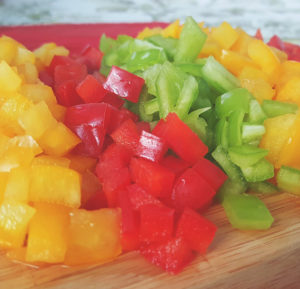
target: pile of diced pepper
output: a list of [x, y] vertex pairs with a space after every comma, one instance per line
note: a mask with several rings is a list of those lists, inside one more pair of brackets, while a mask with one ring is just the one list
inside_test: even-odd
[[234, 29], [227, 22], [210, 29], [188, 17], [183, 25], [176, 21], [165, 28], [145, 29], [134, 38], [121, 34], [116, 40], [102, 35], [99, 48], [88, 46], [78, 55], [70, 55], [66, 48], [49, 42], [32, 52], [16, 41], [6, 36], [0, 37], [0, 245], [11, 259], [38, 266], [49, 263], [80, 265], [109, 262], [123, 252], [137, 250], [150, 262], [170, 273], [178, 273], [194, 258], [195, 252], [205, 254], [215, 235], [217, 227], [202, 215], [215, 201], [221, 202], [231, 225], [242, 230], [262, 230], [270, 228], [274, 220], [267, 208], [257, 195], [284, 192], [300, 195], [300, 155], [297, 149], [300, 137], [298, 107], [300, 100], [300, 48], [275, 36], [267, 44], [263, 42], [260, 30], [253, 38], [239, 28]]

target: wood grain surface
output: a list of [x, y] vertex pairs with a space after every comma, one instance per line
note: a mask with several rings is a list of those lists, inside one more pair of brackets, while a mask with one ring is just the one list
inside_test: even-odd
[[52, 266], [38, 269], [29, 267], [25, 265], [13, 263], [5, 257], [4, 252], [0, 256], [0, 289], [27, 289], [31, 288], [42, 289], [82, 289], [103, 288], [107, 289], [118, 288], [136, 289], [143, 288], [171, 288], [177, 289], [182, 288], [229, 289], [300, 289], [300, 198], [284, 194], [265, 198], [264, 200], [275, 218], [275, 222], [270, 230], [261, 232], [248, 231], [244, 232], [233, 229], [228, 222], [221, 206], [216, 205], [211, 208], [206, 215], [210, 220], [215, 222], [219, 228], [215, 239], [206, 256], [199, 256], [179, 275], [171, 276], [146, 262], [137, 252], [128, 253], [121, 256], [113, 262], [104, 265], [85, 268], [64, 268], [60, 266]]

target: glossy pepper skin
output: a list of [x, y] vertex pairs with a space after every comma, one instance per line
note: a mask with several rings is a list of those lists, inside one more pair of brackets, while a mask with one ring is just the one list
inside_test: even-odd
[[144, 84], [144, 79], [133, 74], [116, 66], [112, 66], [111, 70], [104, 84], [104, 88], [109, 91], [120, 96], [121, 97], [129, 101], [136, 103], [138, 102], [140, 94]]

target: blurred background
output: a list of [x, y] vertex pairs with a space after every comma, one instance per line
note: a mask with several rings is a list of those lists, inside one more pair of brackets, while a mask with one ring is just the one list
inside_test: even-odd
[[0, 0], [0, 25], [22, 25], [48, 23], [84, 23], [107, 22], [111, 23], [124, 22], [150, 22], [154, 21], [165, 22], [171, 22], [179, 18], [183, 23], [185, 16], [193, 16], [198, 22], [203, 21], [210, 26], [214, 26], [219, 24], [224, 21], [228, 21], [233, 26], [240, 26], [248, 32], [253, 35], [259, 26], [266, 40], [275, 33], [285, 39], [300, 39], [300, 0], [252, 0], [248, 1], [234, 0], [122, 0], [28, 0]]

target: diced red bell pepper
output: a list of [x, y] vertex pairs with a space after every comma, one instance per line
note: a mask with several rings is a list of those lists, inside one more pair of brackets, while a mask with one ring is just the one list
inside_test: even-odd
[[124, 119], [130, 118], [131, 119], [135, 122], [137, 122], [139, 118], [138, 115], [137, 115], [131, 111], [123, 107], [120, 110], [121, 114], [125, 115], [124, 116]]
[[164, 137], [166, 128], [167, 127], [166, 125], [166, 121], [164, 119], [160, 119], [154, 128], [153, 127], [152, 134], [153, 134], [162, 138]]
[[113, 208], [117, 206], [118, 204], [118, 193], [121, 189], [122, 192], [131, 182], [131, 179], [129, 169], [126, 167], [116, 170], [112, 170], [108, 176], [107, 174], [105, 178], [103, 178], [103, 190], [106, 196], [108, 204], [108, 206]]
[[41, 70], [39, 73], [39, 79], [46, 85], [53, 87], [54, 83], [54, 79], [53, 78], [47, 70]]
[[140, 94], [145, 82], [144, 79], [138, 76], [120, 68], [113, 65], [104, 85], [104, 88], [112, 92], [129, 101], [136, 103], [138, 102]]
[[140, 238], [141, 242], [151, 243], [152, 242], [163, 242], [168, 240], [172, 238], [173, 233], [174, 223], [174, 216], [175, 210], [168, 207], [154, 204], [148, 204], [140, 207]]
[[168, 149], [164, 140], [148, 132], [144, 131], [142, 131], [142, 132], [139, 139], [135, 153], [137, 156], [150, 160], [154, 162], [159, 162], [162, 158]]
[[210, 204], [216, 192], [214, 190], [206, 181], [205, 179], [200, 176], [196, 170], [190, 168], [185, 171], [177, 180], [174, 186], [172, 193], [172, 199], [174, 203], [175, 208], [180, 211], [184, 209], [185, 207], [189, 207], [196, 210], [206, 208], [208, 204]]
[[130, 165], [130, 169], [132, 180], [143, 188], [148, 192], [155, 197], [159, 197], [163, 198], [165, 197], [169, 197], [172, 190], [173, 184], [175, 178], [175, 174], [166, 168], [158, 164], [144, 159], [138, 158], [132, 158]]
[[124, 105], [125, 101], [117, 95], [113, 93], [109, 92], [107, 92], [102, 101], [111, 105], [117, 108], [121, 108]]
[[189, 247], [185, 241], [181, 237], [176, 237], [164, 243], [151, 244], [147, 246], [143, 246], [140, 250], [141, 254], [150, 262], [155, 265], [161, 268], [167, 272], [173, 274], [177, 274], [182, 271], [185, 266], [192, 260], [194, 255]]
[[143, 130], [150, 133], [151, 131], [150, 124], [149, 122], [139, 121], [141, 122], [137, 122], [136, 124], [139, 131], [141, 133]]
[[133, 121], [133, 120], [129, 118], [129, 119], [125, 120], [117, 129], [113, 131], [110, 135], [115, 142], [119, 144], [124, 146], [134, 152], [136, 150], [139, 140], [140, 135], [136, 125]]
[[80, 98], [76, 90], [77, 83], [73, 80], [68, 80], [61, 83], [54, 83], [54, 88], [58, 103], [64, 106], [68, 107], [80, 104], [84, 101]]
[[63, 82], [72, 80], [73, 81], [77, 84], [85, 78], [87, 74], [87, 69], [86, 65], [75, 63], [69, 63], [71, 64], [63, 65], [59, 65], [55, 66], [54, 73], [54, 80], [56, 84], [58, 84], [63, 83]]
[[184, 160], [173, 155], [167, 155], [161, 160], [160, 164], [168, 169], [173, 172], [177, 176], [181, 175], [186, 169], [190, 166], [188, 162]]
[[283, 51], [285, 50], [285, 46], [283, 41], [276, 35], [272, 36], [272, 37], [267, 44], [270, 46], [274, 47]]
[[136, 184], [132, 184], [127, 187], [127, 192], [128, 190], [130, 200], [134, 210], [139, 210], [142, 206], [150, 204], [162, 205], [162, 203], [157, 199], [150, 194], [148, 193], [142, 188], [138, 185]]
[[107, 92], [103, 87], [97, 80], [96, 78], [91, 75], [87, 75], [85, 79], [77, 85], [76, 90], [78, 94], [85, 103], [95, 103], [103, 101], [103, 99]]
[[55, 55], [54, 56], [50, 64], [46, 69], [48, 73], [50, 73], [51, 76], [54, 77], [55, 68], [59, 65], [65, 66], [70, 64], [74, 64], [75, 62], [74, 60], [67, 56]]
[[99, 159], [99, 161], [96, 167], [96, 173], [101, 182], [103, 179], [108, 178], [114, 171], [118, 171], [120, 169], [128, 166], [132, 155], [131, 151], [130, 151], [123, 146], [118, 144], [114, 143], [107, 147], [107, 148], [101, 155]]
[[86, 65], [89, 72], [93, 72], [95, 70], [99, 70], [101, 63], [101, 62], [103, 55], [100, 50], [90, 45], [87, 45], [83, 50], [81, 53], [81, 55], [75, 60], [78, 62]]
[[104, 84], [104, 83], [106, 79], [107, 78], [98, 71], [94, 71], [92, 74], [99, 82], [100, 84]]
[[108, 205], [107, 206], [107, 201], [106, 196], [102, 190], [98, 192], [97, 192], [91, 196], [91, 197], [86, 203], [84, 207], [85, 209], [90, 210], [97, 210], [102, 208], [106, 208]]
[[219, 167], [215, 165], [210, 161], [204, 158], [202, 158], [193, 166], [194, 170], [199, 173], [214, 190], [217, 191], [227, 179], [228, 177]]
[[185, 208], [178, 222], [176, 234], [177, 237], [182, 237], [188, 244], [190, 248], [202, 254], [206, 253], [207, 249], [212, 242], [214, 238], [217, 228], [212, 222], [206, 219], [199, 214], [193, 210], [189, 208]]
[[288, 55], [288, 60], [300, 61], [300, 46], [298, 45], [286, 42], [284, 42], [285, 47], [285, 51]]
[[257, 39], [262, 40], [263, 42], [263, 37], [260, 29], [258, 28], [254, 37]]
[[109, 125], [112, 108], [110, 105], [103, 103], [98, 103], [94, 104], [84, 104], [70, 107], [66, 110], [65, 119], [66, 124], [72, 131], [76, 133], [78, 137], [82, 140], [82, 144], [78, 144], [81, 149], [82, 153], [86, 154], [90, 156], [98, 156], [102, 150], [106, 132]]
[[121, 242], [123, 251], [130, 251], [138, 249], [140, 241], [139, 240], [139, 217], [136, 211], [134, 211], [127, 192], [126, 190], [119, 191], [118, 197], [119, 197], [118, 203], [122, 211], [121, 232]]
[[165, 139], [169, 147], [180, 157], [190, 163], [195, 163], [200, 159], [207, 154], [208, 150], [207, 146], [203, 143], [196, 133], [195, 133], [174, 113], [169, 113], [166, 118], [166, 122], [163, 134], [161, 137]]

